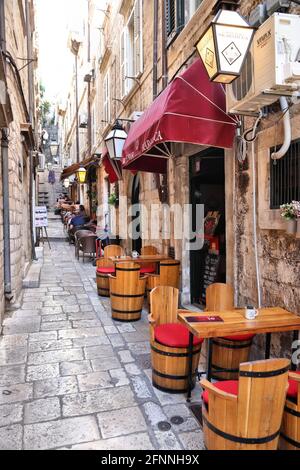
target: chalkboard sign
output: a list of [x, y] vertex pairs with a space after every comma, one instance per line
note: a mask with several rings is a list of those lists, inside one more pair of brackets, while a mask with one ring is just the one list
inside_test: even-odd
[[206, 290], [208, 286], [216, 282], [218, 276], [218, 272], [220, 261], [220, 255], [211, 253], [206, 254], [205, 262], [203, 280], [203, 284], [201, 290], [201, 299], [205, 304], [206, 300]]

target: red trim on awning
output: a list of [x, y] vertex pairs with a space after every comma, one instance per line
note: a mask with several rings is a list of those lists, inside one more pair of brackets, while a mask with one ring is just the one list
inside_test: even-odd
[[138, 120], [132, 125], [123, 149], [122, 165], [126, 169], [163, 173], [167, 171], [167, 159], [172, 153], [171, 143], [184, 143], [223, 148], [232, 148], [236, 127], [236, 119], [226, 114], [226, 99], [223, 85], [210, 82], [205, 69], [201, 60], [197, 59], [194, 63], [171, 83], [156, 99]]
[[117, 182], [120, 178], [121, 173], [122, 175], [122, 169], [121, 162], [117, 161], [112, 161], [109, 156], [108, 152], [107, 150], [103, 152], [102, 159], [102, 163], [104, 167], [105, 171], [108, 175], [109, 182], [112, 184]]

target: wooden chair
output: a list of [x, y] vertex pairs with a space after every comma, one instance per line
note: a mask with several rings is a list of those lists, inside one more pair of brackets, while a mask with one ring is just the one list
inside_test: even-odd
[[177, 289], [179, 288], [180, 270], [180, 261], [171, 259], [169, 260], [165, 260], [160, 262], [160, 273], [156, 275], [157, 274], [149, 274], [147, 282], [147, 289], [148, 301], [150, 305], [150, 293], [155, 287], [162, 286], [168, 286], [173, 287]]
[[81, 237], [90, 235], [94, 234], [89, 230], [85, 229], [81, 230], [78, 230], [75, 234], [75, 256], [79, 261], [79, 241]]
[[109, 274], [115, 274], [115, 264], [108, 258], [115, 256], [123, 256], [124, 252], [123, 248], [118, 245], [107, 245], [104, 250], [104, 254], [103, 258], [97, 259], [96, 263], [97, 267], [96, 270], [97, 286], [98, 294], [99, 296], [108, 297], [110, 296], [109, 285]]
[[146, 286], [146, 277], [140, 277], [140, 267], [138, 264], [131, 262], [117, 264], [116, 269], [116, 276], [109, 275], [110, 289], [111, 305], [112, 319], [125, 322], [131, 322], [139, 320], [141, 316], [143, 305]]
[[[255, 335], [251, 334], [245, 334], [247, 335], [229, 336], [222, 338], [214, 338], [213, 343], [212, 368], [212, 377], [216, 379], [231, 380], [236, 380], [238, 377], [240, 363], [247, 362], [249, 359], [250, 351], [253, 339]], [[215, 283], [209, 286], [206, 291], [206, 311], [212, 311], [216, 312], [230, 310], [234, 309], [234, 296], [233, 289], [229, 284]], [[228, 372], [217, 372], [217, 370], [225, 370]]]
[[203, 400], [202, 411], [205, 444], [208, 450], [277, 450], [280, 430], [288, 384], [288, 370], [290, 366], [290, 361], [286, 359], [273, 359], [269, 360], [240, 364], [239, 381], [218, 382], [214, 384], [203, 379], [200, 383], [205, 391], [202, 396]]
[[[150, 294], [151, 312], [149, 316], [152, 369], [152, 378], [153, 386], [160, 390], [173, 393], [179, 393], [186, 392], [188, 387], [188, 355], [189, 333], [186, 327], [178, 322], [177, 317], [179, 290], [173, 287], [167, 286], [156, 287]], [[194, 337], [193, 357], [194, 383], [197, 372], [201, 349], [203, 340]]]
[[300, 371], [295, 372], [289, 372], [289, 384], [283, 417], [281, 430], [280, 447], [281, 450], [300, 450]]
[[[142, 265], [141, 270], [141, 274], [152, 274], [156, 272], [156, 265], [152, 263], [146, 263]], [[156, 247], [150, 245], [148, 246], [142, 247], [141, 251], [141, 255], [157, 255], [158, 253], [158, 251]]]

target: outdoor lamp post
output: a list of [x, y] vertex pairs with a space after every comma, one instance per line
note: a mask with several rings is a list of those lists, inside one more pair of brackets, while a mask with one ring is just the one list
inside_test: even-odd
[[211, 81], [227, 84], [231, 83], [239, 76], [251, 44], [255, 29], [251, 27], [235, 9], [237, 8], [237, 2], [228, 0], [219, 2], [220, 9], [196, 45], [198, 51]]
[[86, 180], [86, 174], [87, 172], [85, 168], [84, 167], [80, 167], [78, 171], [77, 172], [77, 178], [79, 183], [81, 184], [85, 184]]
[[127, 138], [127, 134], [122, 126], [119, 121], [117, 121], [111, 131], [105, 139], [105, 141], [109, 154], [110, 158], [113, 160], [117, 160], [121, 159], [124, 145]]
[[68, 189], [70, 186], [70, 182], [69, 178], [67, 178], [65, 179], [63, 184], [65, 189]]

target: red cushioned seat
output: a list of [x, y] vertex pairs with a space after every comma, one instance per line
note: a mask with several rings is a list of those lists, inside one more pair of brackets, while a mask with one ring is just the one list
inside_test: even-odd
[[[230, 381], [223, 381], [217, 382], [213, 384], [218, 389], [236, 396], [238, 395], [238, 381], [232, 380], [228, 380]], [[209, 391], [205, 390], [202, 395], [202, 399], [205, 404], [208, 405], [209, 401]]]
[[150, 266], [148, 267], [142, 267], [140, 271], [141, 274], [150, 274], [155, 273], [155, 268]]
[[[289, 382], [289, 387], [287, 392], [287, 396], [291, 398], [297, 398], [298, 390], [298, 382], [295, 380], [290, 379]], [[300, 375], [300, 371], [296, 371], [295, 373]]]
[[115, 274], [115, 268], [113, 267], [100, 267], [102, 268], [97, 268], [97, 273], [102, 274]]
[[[173, 324], [165, 324], [155, 327], [155, 340], [161, 344], [167, 346], [177, 348], [187, 348], [189, 344], [189, 331], [184, 325], [172, 323]], [[194, 346], [199, 345], [203, 343], [203, 339], [198, 338], [194, 336]]]
[[255, 336], [255, 334], [245, 334], [243, 335], [236, 335], [223, 337], [224, 339], [232, 341], [245, 341], [253, 339]]

